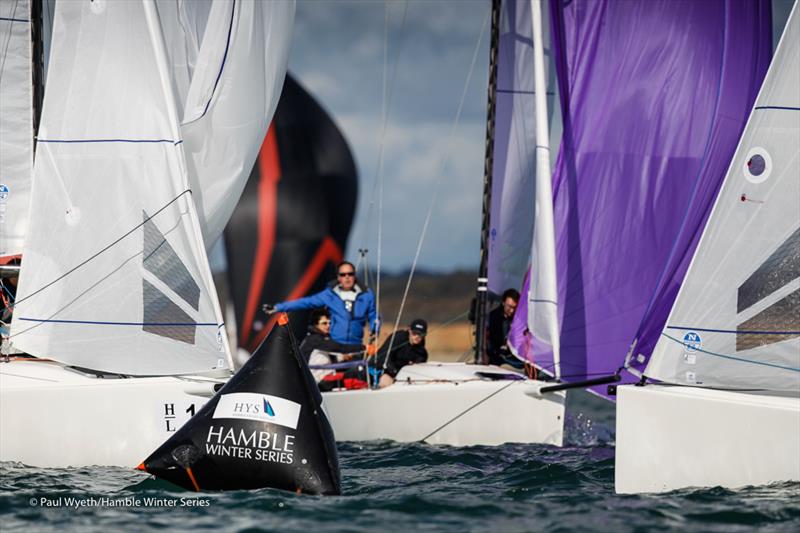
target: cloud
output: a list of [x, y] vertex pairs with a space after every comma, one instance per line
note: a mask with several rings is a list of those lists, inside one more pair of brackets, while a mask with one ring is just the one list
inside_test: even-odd
[[[389, 3], [389, 80], [396, 65], [384, 150], [383, 268], [401, 270], [411, 265], [423, 224], [439, 180], [439, 190], [419, 264], [421, 268], [443, 270], [477, 266], [481, 214], [489, 32], [486, 28], [463, 108], [460, 124], [451, 138], [453, 122], [490, 3], [482, 0], [461, 2], [447, 1], [409, 2], [402, 34], [401, 22], [405, 5], [400, 2]], [[385, 11], [383, 2], [302, 2], [298, 3], [290, 70], [319, 100], [342, 129], [354, 153], [360, 174], [358, 209], [349, 244], [349, 257], [360, 247], [370, 247], [373, 265], [377, 257], [378, 197], [371, 194], [375, 187], [382, 128]], [[447, 156], [447, 164], [441, 178], [442, 160]]]

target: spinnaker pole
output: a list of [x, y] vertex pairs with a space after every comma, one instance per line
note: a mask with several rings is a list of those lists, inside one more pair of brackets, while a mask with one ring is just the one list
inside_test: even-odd
[[475, 318], [476, 331], [475, 363], [488, 363], [488, 358], [486, 352], [486, 341], [488, 310], [488, 265], [491, 195], [493, 167], [494, 133], [496, 105], [497, 64], [499, 44], [499, 27], [501, 7], [501, 0], [492, 0], [490, 51], [485, 156], [481, 238], [481, 257], [477, 282]]

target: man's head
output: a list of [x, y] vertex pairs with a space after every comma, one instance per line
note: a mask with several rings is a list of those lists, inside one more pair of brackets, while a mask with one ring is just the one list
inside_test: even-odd
[[514, 316], [517, 307], [520, 299], [520, 293], [516, 290], [512, 288], [505, 290], [502, 296], [503, 313], [506, 318], [510, 318]]
[[329, 335], [331, 325], [329, 309], [323, 307], [311, 311], [309, 319], [309, 324], [325, 335]]
[[416, 319], [411, 322], [408, 329], [409, 333], [409, 343], [412, 345], [422, 344], [427, 333], [427, 322], [422, 319]]
[[355, 266], [351, 263], [343, 260], [337, 267], [337, 283], [345, 290], [352, 290], [356, 283], [356, 271]]

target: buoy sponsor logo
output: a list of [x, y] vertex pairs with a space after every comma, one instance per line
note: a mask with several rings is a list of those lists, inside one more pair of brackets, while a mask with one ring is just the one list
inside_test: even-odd
[[211, 425], [206, 440], [206, 453], [210, 455], [288, 464], [293, 464], [294, 435], [275, 433], [277, 432], [238, 429]]
[[222, 395], [216, 407], [213, 415], [214, 419], [228, 418], [233, 419], [243, 419], [268, 422], [297, 430], [297, 426], [301, 408], [301, 404], [279, 397], [255, 393], [232, 393]]

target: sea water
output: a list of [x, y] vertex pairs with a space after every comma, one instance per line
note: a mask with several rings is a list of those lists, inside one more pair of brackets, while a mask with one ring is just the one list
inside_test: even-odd
[[340, 443], [339, 448], [344, 495], [336, 497], [312, 497], [268, 489], [197, 494], [185, 491], [131, 469], [100, 467], [65, 469], [40, 469], [13, 463], [0, 463], [0, 531], [79, 531], [148, 530], [302, 531], [307, 532], [350, 531], [664, 531], [800, 531], [800, 483], [787, 483], [733, 490], [719, 488], [682, 490], [660, 495], [615, 495], [614, 490], [614, 454], [613, 407], [581, 393], [570, 395], [566, 447], [512, 444], [494, 447], [480, 446], [462, 448], [386, 442]]

